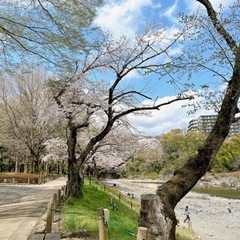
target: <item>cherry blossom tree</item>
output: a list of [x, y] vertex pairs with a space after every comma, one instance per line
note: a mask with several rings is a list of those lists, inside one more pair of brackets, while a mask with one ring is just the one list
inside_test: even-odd
[[149, 138], [141, 136], [139, 133], [133, 133], [134, 130], [129, 125], [120, 125], [114, 126], [107, 136], [101, 141], [97, 143], [94, 147], [92, 151], [92, 156], [90, 155], [90, 159], [86, 161], [86, 165], [84, 168], [84, 173], [86, 176], [86, 172], [90, 172], [94, 177], [95, 179], [99, 179], [99, 177], [110, 176], [120, 176], [126, 172], [126, 164], [130, 161], [141, 151], [148, 149], [155, 149], [160, 147], [159, 141], [155, 138]]
[[65, 175], [65, 171], [67, 160], [67, 147], [66, 142], [64, 138], [57, 137], [55, 138], [50, 138], [43, 144], [45, 147], [44, 155], [41, 160], [42, 165], [42, 174], [47, 174], [45, 173], [49, 172], [49, 167], [53, 162], [58, 168], [57, 174], [58, 173], [61, 177], [61, 175]]
[[[150, 110], [154, 110], [158, 111], [161, 107], [178, 101], [188, 100], [192, 98], [189, 94], [185, 93], [179, 94], [175, 99], [162, 103], [158, 103], [149, 96], [144, 86], [139, 88], [138, 84], [143, 75], [148, 74], [152, 77], [167, 76], [171, 70], [170, 64], [175, 56], [172, 51], [178, 44], [178, 40], [181, 36], [181, 33], [176, 33], [171, 39], [163, 29], [147, 29], [141, 34], [137, 34], [134, 40], [126, 37], [122, 37], [116, 40], [109, 34], [101, 33], [100, 38], [94, 40], [95, 48], [90, 50], [88, 54], [79, 63], [75, 73], [71, 76], [56, 80], [52, 79], [49, 84], [52, 88], [55, 100], [62, 112], [65, 116], [67, 127], [68, 161], [68, 197], [82, 198], [82, 179], [79, 173], [95, 146], [107, 136], [113, 128], [123, 121], [128, 114], [139, 114]], [[88, 142], [82, 144], [78, 157], [76, 154], [77, 138], [78, 134], [82, 135], [87, 133], [88, 137]], [[128, 75], [136, 75], [133, 81], [128, 80]], [[96, 126], [98, 122], [98, 129], [93, 130], [92, 126]]]
[[19, 69], [19, 71], [11, 74], [6, 74], [1, 76], [0, 97], [2, 105], [1, 105], [4, 111], [0, 112], [4, 115], [1, 118], [1, 133], [6, 135], [10, 146], [13, 141], [16, 149], [18, 147], [25, 156], [26, 172], [38, 173], [41, 156], [44, 151], [44, 142], [52, 136], [56, 132], [58, 120], [57, 114], [55, 114], [55, 118], [52, 118], [52, 112], [54, 108], [54, 102], [48, 93], [47, 89], [45, 87], [45, 83], [48, 77], [45, 72], [36, 67], [26, 65]]

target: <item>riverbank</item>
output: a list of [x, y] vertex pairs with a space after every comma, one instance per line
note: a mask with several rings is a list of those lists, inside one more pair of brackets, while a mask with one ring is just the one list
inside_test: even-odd
[[[178, 203], [175, 210], [179, 223], [183, 227], [188, 228], [188, 224], [183, 222], [184, 218], [184, 210], [186, 206], [189, 206], [191, 220], [192, 224], [192, 228], [196, 239], [207, 240], [235, 240], [240, 239], [240, 224], [239, 220], [240, 212], [240, 200], [215, 197], [205, 194], [201, 194], [190, 192]], [[112, 180], [107, 180], [106, 183], [110, 185], [116, 184], [116, 188], [118, 188], [123, 194], [132, 193], [140, 202], [140, 197], [142, 194], [155, 193], [157, 186], [157, 184], [150, 182], [139, 180], [117, 179]], [[228, 210], [229, 206], [231, 210], [231, 214]]]

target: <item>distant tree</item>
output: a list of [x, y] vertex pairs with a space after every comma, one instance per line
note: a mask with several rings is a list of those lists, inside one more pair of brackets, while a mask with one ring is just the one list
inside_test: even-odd
[[[188, 24], [193, 26], [193, 30], [188, 33], [190, 38], [197, 41], [195, 48], [191, 48], [190, 44], [187, 45], [190, 57], [186, 56], [187, 57], [181, 66], [190, 71], [190, 77], [194, 77], [191, 74], [199, 70], [204, 71], [208, 70], [213, 73], [210, 79], [217, 75], [217, 80], [221, 79], [226, 87], [223, 94], [220, 108], [215, 125], [202, 145], [198, 150], [196, 156], [190, 156], [186, 164], [181, 168], [175, 171], [173, 176], [165, 183], [157, 188], [157, 195], [151, 198], [145, 199], [149, 203], [142, 205], [141, 214], [140, 226], [146, 226], [148, 229], [148, 236], [150, 239], [163, 240], [174, 240], [177, 221], [174, 210], [177, 204], [194, 186], [199, 180], [210, 168], [219, 149], [228, 135], [232, 122], [235, 121], [236, 114], [239, 113], [238, 103], [240, 94], [240, 58], [239, 35], [239, 17], [240, 1], [238, 1], [229, 9], [227, 16], [219, 16], [213, 8], [209, 0], [196, 0], [205, 7], [208, 16], [202, 15], [193, 15], [186, 19]], [[146, 210], [146, 206], [152, 205], [151, 209]]]
[[67, 163], [67, 146], [65, 138], [56, 137], [54, 138], [50, 138], [43, 144], [45, 147], [43, 155], [42, 153], [43, 157], [41, 158], [42, 168], [42, 173], [44, 173], [48, 166], [51, 161], [53, 160], [54, 164], [57, 165], [59, 175], [65, 175], [66, 171]]
[[[140, 170], [134, 167], [136, 162], [139, 162], [139, 165], [143, 164], [146, 171], [141, 171], [142, 175], [148, 172], [150, 173], [153, 169], [157, 171], [157, 163], [161, 154], [161, 148], [159, 148], [160, 145], [158, 140], [154, 138], [143, 137], [138, 134], [133, 134], [129, 128], [129, 126], [118, 126], [113, 128], [109, 134], [100, 142], [97, 145], [96, 143], [97, 151], [93, 156], [96, 163], [96, 167], [100, 169], [98, 171], [99, 175], [103, 174], [108, 175], [107, 173], [113, 172], [119, 176], [128, 174], [132, 174], [136, 173]], [[139, 157], [143, 155], [143, 158]], [[148, 168], [151, 167], [151, 169]]]
[[[138, 143], [139, 136], [132, 133], [133, 130], [129, 124], [125, 124], [120, 122], [120, 123], [113, 127], [110, 133], [101, 141], [96, 144], [91, 152], [88, 157], [89, 161], [88, 159], [86, 162], [87, 167], [91, 169], [95, 178], [98, 179], [102, 176], [107, 175], [111, 176], [111, 172], [119, 176], [120, 176], [120, 172], [124, 173], [125, 169], [124, 165], [136, 154], [136, 152], [143, 146]], [[82, 135], [79, 135], [78, 140], [78, 145], [82, 145], [80, 140]], [[98, 126], [96, 121], [96, 129], [100, 130]], [[86, 169], [86, 167], [83, 168]]]
[[203, 132], [199, 131], [195, 131], [185, 132], [184, 130], [178, 129], [174, 129], [160, 137], [160, 143], [162, 144], [163, 152], [163, 164], [164, 168], [163, 171], [169, 174], [174, 172], [174, 170], [179, 168], [183, 166], [189, 158], [190, 157], [196, 155], [199, 148], [203, 143], [206, 138], [206, 134]]
[[163, 162], [161, 156], [161, 155], [157, 149], [153, 150], [149, 149], [145, 149], [138, 152], [127, 165], [127, 175], [131, 177], [131, 176], [140, 178], [144, 178], [153, 179], [158, 177], [159, 176], [159, 172], [162, 170], [163, 166]]
[[145, 137], [141, 137], [139, 140], [139, 146], [138, 151], [134, 154], [129, 162], [128, 161], [127, 168], [127, 175], [130, 176], [142, 178], [153, 178], [151, 179], [157, 178], [164, 165], [163, 164], [163, 151], [162, 146], [159, 141], [159, 140], [155, 138]]
[[214, 160], [213, 164], [211, 168], [211, 171], [215, 172], [238, 171], [240, 168], [240, 151], [239, 147], [240, 143], [240, 136], [238, 135], [226, 139], [221, 148], [219, 150]]
[[[35, 69], [31, 65], [31, 71], [29, 71], [30, 66], [25, 66], [17, 72], [11, 74], [1, 75], [0, 98], [4, 111], [1, 112], [2, 115], [1, 120], [1, 130], [2, 136], [7, 136], [6, 139], [10, 147], [13, 142], [15, 151], [19, 149], [26, 159], [26, 166], [30, 167], [25, 171], [35, 173], [39, 172], [40, 157], [44, 150], [44, 146], [43, 143], [56, 131], [58, 119], [56, 113], [54, 118], [52, 118], [53, 100], [49, 95], [44, 85], [46, 81], [47, 77], [46, 73], [42, 71], [37, 67]], [[14, 155], [18, 155], [17, 151]]]

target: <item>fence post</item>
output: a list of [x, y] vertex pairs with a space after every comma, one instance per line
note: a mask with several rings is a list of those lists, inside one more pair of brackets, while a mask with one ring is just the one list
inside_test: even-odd
[[68, 182], [67, 180], [64, 190], [64, 201], [68, 200], [67, 199], [68, 193]]
[[137, 240], [147, 240], [147, 230], [149, 230], [145, 227], [139, 227], [138, 229]]
[[61, 189], [58, 189], [57, 198], [57, 206], [60, 206], [61, 204]]
[[105, 235], [104, 226], [105, 228], [104, 223], [104, 211], [101, 207], [99, 210], [98, 208], [98, 218], [99, 234], [99, 240], [105, 240]]
[[53, 207], [56, 208], [57, 204], [57, 193], [54, 193], [53, 196]]
[[52, 213], [51, 206], [52, 208], [52, 203], [48, 203], [48, 207], [46, 221], [46, 233], [51, 233], [52, 229]]
[[64, 203], [65, 199], [65, 190], [66, 186], [62, 186], [61, 191], [61, 199]]

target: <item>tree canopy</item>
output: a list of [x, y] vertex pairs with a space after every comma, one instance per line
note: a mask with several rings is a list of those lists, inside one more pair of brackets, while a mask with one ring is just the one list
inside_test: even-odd
[[39, 0], [28, 0], [24, 1], [16, 0], [2, 0], [0, 8], [0, 32], [1, 36], [0, 45], [0, 67], [3, 69], [10, 68], [22, 61], [33, 61], [37, 62], [41, 61], [56, 67], [60, 70], [69, 70], [75, 67], [76, 61], [80, 58], [81, 54], [87, 48], [86, 41], [87, 43], [86, 35], [91, 33], [89, 28], [94, 17], [96, 9], [102, 1], [77, 1], [73, 0], [67, 1], [49, 0], [45, 1]]

